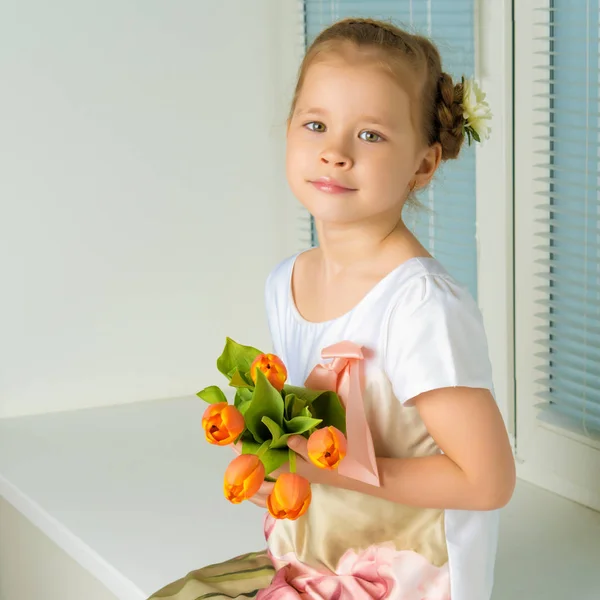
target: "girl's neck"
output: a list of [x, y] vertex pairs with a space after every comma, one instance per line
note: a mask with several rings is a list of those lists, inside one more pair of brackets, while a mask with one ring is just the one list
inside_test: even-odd
[[333, 274], [340, 274], [346, 271], [354, 270], [373, 269], [374, 265], [391, 262], [400, 262], [416, 255], [424, 256], [428, 254], [401, 220], [397, 225], [390, 227], [381, 226], [377, 227], [371, 227], [361, 224], [357, 227], [347, 226], [342, 227], [326, 225], [317, 222], [316, 226], [318, 235], [320, 259], [325, 270]]

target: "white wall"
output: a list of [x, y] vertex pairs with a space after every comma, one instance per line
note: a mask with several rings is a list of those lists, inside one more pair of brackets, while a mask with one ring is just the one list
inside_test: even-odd
[[77, 1], [12, 0], [0, 6], [0, 132], [0, 417], [184, 395], [222, 380], [213, 365], [227, 335], [260, 347], [269, 345], [263, 303], [264, 278], [276, 262], [296, 249], [294, 210], [283, 171], [284, 123], [297, 62], [296, 0], [138, 0]]

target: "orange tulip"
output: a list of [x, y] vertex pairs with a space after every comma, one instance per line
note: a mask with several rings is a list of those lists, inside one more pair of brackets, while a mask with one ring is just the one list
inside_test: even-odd
[[229, 445], [242, 433], [245, 428], [244, 418], [237, 408], [225, 402], [210, 404], [204, 413], [202, 420], [202, 426], [205, 432], [206, 439], [209, 443], [222, 446]]
[[343, 433], [333, 426], [329, 426], [316, 430], [309, 438], [307, 444], [307, 449], [308, 455], [312, 463], [318, 467], [330, 470], [336, 469], [341, 461], [345, 456], [347, 452], [347, 442]]
[[267, 501], [267, 507], [270, 514], [277, 519], [285, 519], [296, 520], [306, 512], [311, 501], [311, 490], [309, 481], [303, 477], [294, 473], [284, 473], [279, 476]]
[[237, 457], [230, 463], [225, 472], [224, 481], [224, 496], [231, 502], [235, 504], [239, 503], [253, 496], [259, 489], [264, 481], [265, 473], [265, 469], [263, 463], [256, 455], [250, 454], [245, 454]]
[[284, 384], [287, 379], [287, 370], [280, 358], [273, 354], [261, 354], [256, 357], [251, 366], [250, 375], [252, 379], [256, 384], [256, 371], [257, 369], [263, 372], [270, 383], [280, 392], [283, 388]]

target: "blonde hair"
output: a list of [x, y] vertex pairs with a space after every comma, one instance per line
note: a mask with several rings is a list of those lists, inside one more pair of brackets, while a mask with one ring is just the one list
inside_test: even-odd
[[342, 51], [349, 43], [360, 49], [375, 51], [385, 67], [401, 81], [405, 81], [400, 69], [410, 67], [420, 82], [420, 89], [414, 90], [414, 105], [419, 107], [419, 132], [427, 145], [440, 144], [442, 149], [442, 161], [457, 158], [464, 140], [463, 93], [462, 81], [454, 84], [451, 76], [442, 71], [440, 54], [435, 45], [427, 38], [409, 33], [387, 22], [370, 19], [348, 18], [335, 23], [320, 33], [308, 49], [301, 64], [291, 107], [290, 118], [293, 114], [309, 67], [316, 60], [322, 59], [329, 53]]

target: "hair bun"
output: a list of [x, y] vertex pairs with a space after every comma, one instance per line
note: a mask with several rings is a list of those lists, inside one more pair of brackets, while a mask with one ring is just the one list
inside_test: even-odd
[[463, 98], [463, 86], [462, 81], [456, 84], [454, 84], [451, 76], [446, 73], [442, 72], [439, 79], [438, 86], [438, 94], [436, 110], [439, 127], [439, 141], [442, 147], [442, 160], [445, 160], [457, 158], [465, 138], [463, 108], [462, 104]]

